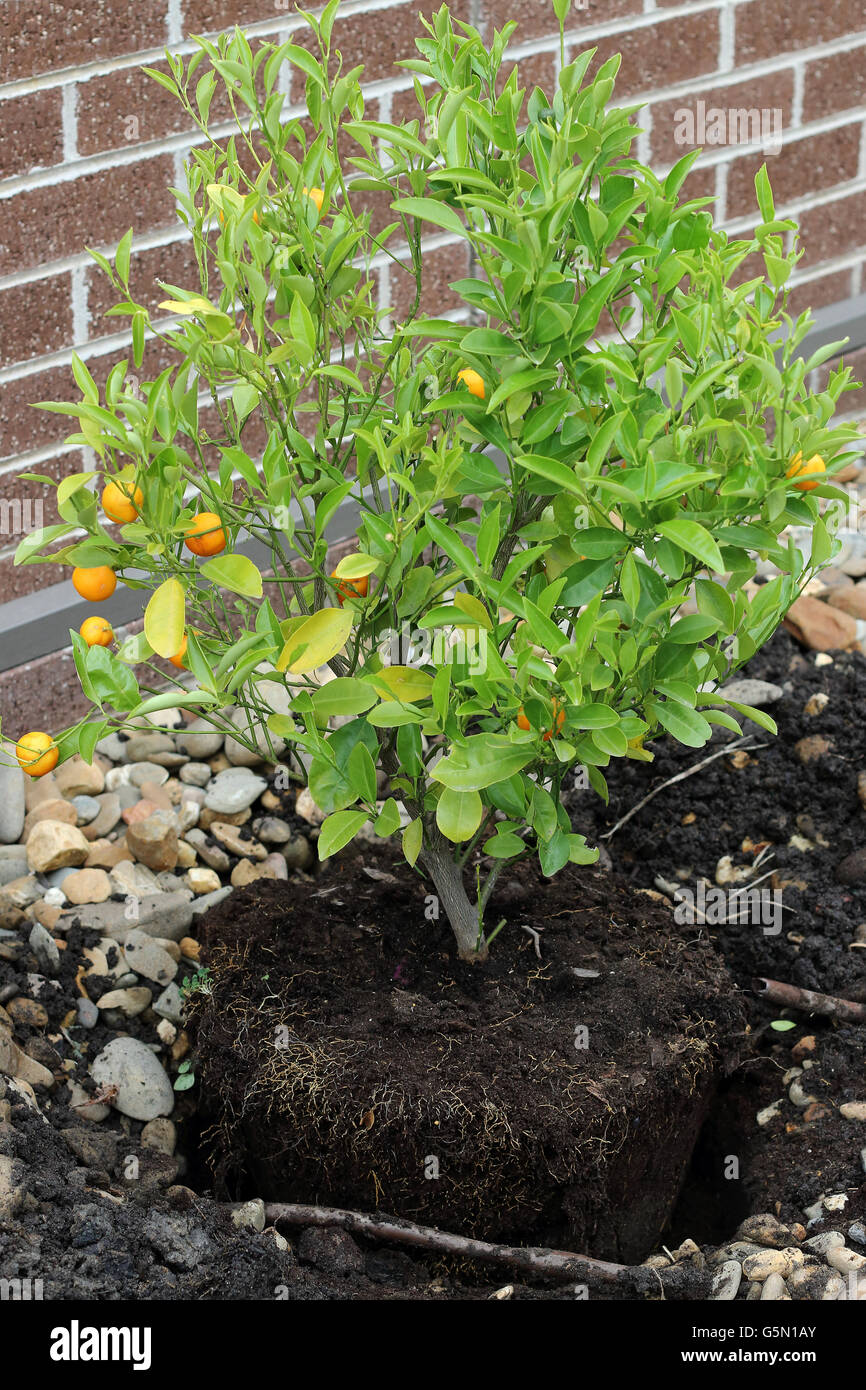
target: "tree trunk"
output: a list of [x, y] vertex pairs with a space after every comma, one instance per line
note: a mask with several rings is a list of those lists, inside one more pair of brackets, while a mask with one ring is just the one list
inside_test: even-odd
[[461, 869], [455, 859], [453, 850], [434, 827], [427, 837], [433, 841], [421, 851], [420, 858], [430, 874], [457, 942], [459, 958], [472, 963], [485, 961], [488, 957], [488, 950], [479, 919], [479, 908], [472, 904], [464, 888]]

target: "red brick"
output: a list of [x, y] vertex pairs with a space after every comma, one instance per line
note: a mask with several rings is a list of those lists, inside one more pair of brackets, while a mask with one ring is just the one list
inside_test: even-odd
[[[273, 20], [276, 27], [281, 20], [295, 17], [294, 4], [286, 0], [184, 0], [183, 13], [183, 28], [185, 36], [208, 33], [262, 21]], [[309, 5], [310, 10], [317, 10], [319, 5]]]
[[[80, 688], [71, 654], [56, 653], [0, 673], [0, 709], [6, 730], [18, 735], [31, 728], [62, 729], [88, 712], [89, 705]], [[54, 566], [33, 566], [15, 572], [21, 575], [34, 575], [44, 571], [55, 583], [61, 577]], [[45, 602], [51, 602], [49, 593]]]
[[49, 279], [39, 280], [0, 292], [0, 322], [4, 326], [0, 336], [0, 367], [4, 368], [73, 345], [70, 277], [66, 274]]
[[[752, 111], [774, 113], [779, 109], [782, 114], [778, 126], [774, 114], [768, 117], [771, 136], [775, 137], [780, 129], [783, 133], [789, 128], [793, 90], [793, 70], [787, 68], [777, 73], [728, 86], [702, 88], [656, 104], [652, 109], [651, 145], [653, 158], [667, 164], [673, 163], [695, 146], [677, 142], [677, 134], [683, 129], [682, 112], [690, 112], [697, 136], [698, 101], [702, 102], [706, 120], [713, 109], [729, 112]], [[720, 148], [705, 139], [702, 147], [709, 153]], [[728, 116], [728, 134], [737, 132], [737, 124]]]
[[[545, 0], [481, 0], [483, 32], [492, 37], [493, 29], [501, 31], [510, 20], [516, 21], [518, 27], [511, 40], [511, 44], [521, 44], [546, 34], [558, 34], [558, 25], [551, 5]], [[566, 20], [566, 34], [571, 35], [582, 26], [596, 26], [614, 19], [639, 14], [643, 11], [642, 0], [585, 0], [585, 7], [573, 4]]]
[[[168, 136], [191, 128], [191, 122], [178, 99], [160, 85], [141, 68], [125, 68], [110, 74], [94, 77], [78, 85], [78, 151], [81, 156], [89, 156], [99, 152], [162, 139]], [[155, 69], [167, 72], [167, 64], [153, 64]]]
[[866, 47], [862, 46], [833, 54], [806, 64], [803, 106], [803, 121], [808, 122], [866, 104]]
[[[792, 141], [778, 155], [766, 160], [777, 210], [794, 200], [853, 179], [857, 174], [860, 143], [860, 126], [851, 126]], [[758, 152], [732, 161], [728, 176], [728, 217], [735, 218], [754, 212], [757, 205], [754, 186], [755, 177], [765, 158]]]
[[[3, 383], [3, 410], [0, 414], [0, 459], [5, 459], [25, 451], [60, 442], [76, 428], [76, 423], [67, 417], [31, 408], [34, 402], [49, 400], [71, 400], [79, 398], [70, 370], [62, 366]], [[41, 464], [37, 471], [48, 472]]]
[[662, 20], [646, 27], [632, 29], [595, 40], [598, 51], [589, 69], [590, 79], [606, 59], [617, 53], [621, 54], [622, 61], [616, 81], [615, 96], [618, 100], [681, 80], [684, 72], [695, 77], [716, 72], [719, 45], [717, 12], [705, 12]]
[[808, 308], [815, 310], [847, 300], [851, 292], [851, 271], [848, 269], [821, 276], [794, 287], [790, 294], [788, 311], [794, 318]]
[[15, 271], [83, 251], [85, 245], [100, 246], [117, 241], [131, 225], [140, 233], [175, 222], [174, 200], [169, 190], [174, 180], [172, 159], [165, 156], [91, 174], [59, 184], [45, 186], [0, 201], [0, 273]]
[[164, 45], [166, 41], [166, 0], [138, 0], [133, 4], [118, 4], [116, 0], [41, 0], [37, 5], [30, 0], [12, 1], [0, 18], [0, 81], [7, 82], [75, 65], [88, 63]]
[[[470, 274], [467, 243], [459, 243], [423, 253], [422, 262], [422, 294], [419, 313], [437, 316], [464, 306], [464, 301], [449, 288], [451, 283]], [[407, 263], [407, 270], [398, 269], [392, 262], [390, 270], [390, 298], [394, 322], [403, 322], [408, 315], [415, 297], [415, 280], [411, 273], [411, 264]]]
[[529, 94], [537, 87], [541, 88], [550, 100], [555, 95], [557, 88], [557, 70], [558, 52], [551, 50], [519, 58], [516, 64], [506, 61], [501, 70], [501, 81], [506, 81], [513, 67], [517, 65], [519, 86]]
[[0, 123], [2, 123], [3, 137], [0, 143], [0, 180], [53, 165], [62, 159], [62, 97], [59, 89], [50, 89], [0, 102]]
[[[46, 564], [15, 566], [13, 562], [13, 554], [0, 557], [0, 600], [5, 603], [32, 593], [48, 590], [71, 576], [71, 567]], [[0, 677], [0, 713], [7, 726], [11, 726], [11, 713], [7, 700], [10, 693], [8, 681], [9, 672], [1, 672]], [[50, 595], [46, 595], [45, 608], [47, 612], [51, 602]], [[42, 727], [37, 720], [33, 720], [34, 727]], [[23, 724], [16, 726], [22, 728]]]
[[801, 239], [801, 245], [805, 253], [800, 265], [810, 266], [845, 254], [859, 247], [866, 247], [866, 191], [805, 211], [799, 218]]
[[844, 35], [857, 32], [863, 28], [862, 6], [849, 0], [823, 0], [819, 3], [792, 4], [790, 0], [750, 0], [735, 8], [735, 51], [737, 65], [774, 57], [778, 54], [831, 41]]

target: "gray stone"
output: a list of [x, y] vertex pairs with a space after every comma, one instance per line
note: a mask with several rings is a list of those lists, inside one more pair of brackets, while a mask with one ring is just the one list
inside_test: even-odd
[[783, 692], [782, 687], [766, 681], [748, 678], [742, 678], [729, 683], [716, 693], [730, 700], [760, 708], [776, 702], [782, 698]]
[[139, 788], [145, 783], [152, 783], [158, 786], [162, 785], [169, 780], [169, 773], [167, 769], [151, 762], [141, 761], [129, 766], [129, 780], [132, 785]]
[[53, 976], [58, 973], [60, 965], [60, 952], [50, 933], [42, 924], [36, 923], [31, 930], [28, 940], [30, 946], [37, 958], [41, 969], [45, 974]]
[[217, 774], [210, 783], [206, 793], [205, 804], [209, 809], [221, 814], [232, 814], [245, 809], [252, 805], [267, 788], [267, 782], [244, 767], [232, 767]]
[[153, 1009], [155, 1013], [177, 1025], [182, 1024], [183, 1012], [183, 1003], [178, 985], [172, 981], [153, 1003]]
[[252, 821], [252, 831], [263, 843], [281, 846], [290, 840], [292, 836], [291, 828], [287, 822], [276, 816], [266, 816]]
[[139, 789], [129, 784], [119, 785], [116, 792], [121, 810], [121, 811], [129, 809], [136, 804], [142, 799]]
[[175, 1125], [170, 1119], [160, 1118], [148, 1122], [143, 1128], [141, 1135], [141, 1141], [144, 1146], [165, 1154], [171, 1157], [174, 1153], [177, 1141], [177, 1134]]
[[277, 851], [272, 851], [262, 862], [262, 869], [270, 869], [277, 880], [288, 880], [288, 869], [285, 856]]
[[150, 761], [153, 754], [167, 752], [172, 753], [176, 752], [176, 746], [173, 738], [167, 733], [153, 732], [137, 734], [130, 739], [126, 746], [126, 761], [132, 764]]
[[22, 858], [0, 860], [0, 887], [28, 874], [28, 867], [23, 849], [21, 849]]
[[90, 1073], [101, 1087], [117, 1087], [112, 1103], [122, 1113], [133, 1119], [146, 1121], [169, 1115], [174, 1108], [174, 1093], [169, 1079], [155, 1054], [143, 1043], [134, 1038], [125, 1036], [112, 1039], [93, 1061]]
[[103, 838], [111, 833], [119, 823], [123, 806], [119, 793], [107, 791], [93, 799], [96, 803], [98, 808], [96, 816], [89, 822], [85, 831], [85, 837], [90, 841]]
[[161, 890], [157, 876], [151, 869], [128, 860], [122, 860], [110, 870], [109, 875], [114, 891], [135, 897], [141, 897], [158, 894]]
[[283, 846], [281, 852], [289, 869], [306, 870], [310, 868], [314, 862], [315, 857], [309, 842], [304, 835], [299, 835]]
[[188, 831], [184, 838], [196, 851], [199, 856], [207, 866], [219, 872], [228, 872], [230, 868], [230, 860], [226, 851], [209, 839], [205, 832], [197, 828]]
[[78, 826], [88, 825], [96, 819], [101, 809], [100, 802], [97, 798], [82, 794], [74, 797], [72, 803], [76, 810], [78, 817]]
[[735, 1299], [742, 1279], [742, 1268], [738, 1260], [729, 1260], [722, 1264], [714, 1274], [709, 1297], [714, 1301], [731, 1301]]
[[175, 1268], [187, 1270], [195, 1268], [201, 1261], [210, 1258], [213, 1252], [213, 1245], [205, 1230], [195, 1223], [194, 1217], [186, 1213], [168, 1213], [152, 1210], [148, 1214], [144, 1224], [144, 1235], [167, 1264]]
[[95, 929], [121, 943], [130, 929], [138, 929], [150, 935], [178, 941], [185, 936], [192, 921], [191, 891], [184, 890], [176, 893], [147, 895], [132, 903], [109, 902], [76, 908], [63, 913], [62, 922], [64, 929], [76, 922], [83, 927]]
[[202, 762], [189, 762], [179, 771], [179, 778], [181, 782], [199, 788], [203, 788], [207, 786], [213, 774], [209, 764]]
[[124, 955], [127, 963], [137, 976], [143, 977], [162, 987], [170, 983], [176, 976], [178, 967], [177, 963], [167, 951], [155, 941], [153, 937], [140, 930], [131, 929], [127, 933], [123, 948]]
[[175, 735], [175, 742], [178, 749], [193, 759], [202, 760], [213, 756], [222, 749], [225, 737], [207, 721], [199, 717]]
[[99, 1010], [96, 1004], [86, 997], [79, 997], [76, 1005], [79, 1025], [88, 1029], [95, 1027], [99, 1019]]
[[251, 1229], [257, 1232], [261, 1232], [265, 1229], [266, 1215], [264, 1201], [259, 1198], [249, 1200], [234, 1208], [231, 1214], [233, 1223], [236, 1227]]
[[[230, 895], [234, 888], [228, 885], [217, 891], [197, 899], [193, 904], [191, 910], [193, 917], [199, 917], [212, 907], [221, 902]], [[864, 1168], [866, 1168], [866, 1159], [864, 1159]]]
[[95, 751], [116, 763], [123, 763], [126, 758], [126, 749], [128, 745], [128, 740], [122, 738], [115, 732], [99, 740], [95, 746]]
[[5, 761], [12, 756], [8, 744], [0, 749], [0, 790], [0, 842], [7, 844], [15, 844], [20, 840], [23, 830], [25, 815], [25, 793], [26, 775], [18, 764]]

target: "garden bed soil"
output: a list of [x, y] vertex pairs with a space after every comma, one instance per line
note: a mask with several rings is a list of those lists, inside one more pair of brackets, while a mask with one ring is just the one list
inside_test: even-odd
[[211, 972], [212, 992], [196, 995], [192, 1018], [204, 1145], [221, 1189], [229, 1194], [375, 1210], [489, 1240], [551, 1244], [628, 1264], [646, 1257], [668, 1220], [724, 1064], [737, 1055], [745, 1027], [739, 1001], [707, 938], [675, 928], [669, 911], [601, 870], [566, 870], [549, 883], [523, 867], [493, 897], [488, 920], [507, 919], [484, 967], [459, 962], [447, 922], [425, 917], [429, 886], [387, 849], [365, 849], [360, 857], [346, 858], [304, 896], [277, 882], [254, 883], [208, 913], [203, 926], [204, 959]]

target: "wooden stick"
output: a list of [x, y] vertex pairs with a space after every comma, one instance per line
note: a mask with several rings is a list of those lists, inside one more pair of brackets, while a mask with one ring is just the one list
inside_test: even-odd
[[782, 982], [757, 977], [753, 982], [753, 990], [768, 1001], [792, 1008], [803, 1010], [849, 1022], [866, 1023], [866, 1005], [823, 994]]
[[689, 768], [673, 776], [655, 788], [614, 825], [612, 829], [599, 836], [599, 839], [611, 838], [639, 811], [651, 800], [663, 790], [693, 775], [719, 757], [739, 749], [751, 752], [769, 745], [750, 745], [749, 741], [755, 736], [747, 734], [723, 747]]
[[626, 1288], [645, 1296], [701, 1297], [695, 1290], [695, 1271], [683, 1264], [660, 1269], [641, 1266], [626, 1266], [571, 1253], [542, 1247], [518, 1247], [495, 1244], [396, 1219], [341, 1209], [299, 1204], [270, 1203], [265, 1206], [266, 1220], [272, 1224], [283, 1223], [293, 1226], [337, 1227], [374, 1240], [441, 1252], [462, 1258], [511, 1267], [540, 1278], [620, 1289]]

